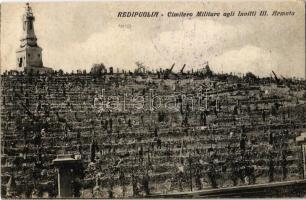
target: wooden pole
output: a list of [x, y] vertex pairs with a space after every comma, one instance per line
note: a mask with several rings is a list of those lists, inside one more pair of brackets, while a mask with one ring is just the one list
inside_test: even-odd
[[305, 160], [305, 148], [303, 144], [301, 144], [302, 156], [303, 171], [303, 179], [305, 179], [305, 173], [306, 169]]

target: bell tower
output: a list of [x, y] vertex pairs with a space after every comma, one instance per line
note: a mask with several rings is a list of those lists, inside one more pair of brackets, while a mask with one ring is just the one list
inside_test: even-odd
[[42, 48], [39, 47], [37, 43], [37, 38], [35, 34], [34, 28], [34, 24], [35, 18], [33, 14], [32, 9], [29, 4], [30, 3], [26, 3], [25, 12], [23, 16], [22, 22], [23, 30], [22, 38], [20, 40], [20, 44], [19, 48], [16, 53], [17, 59], [17, 70], [21, 71], [25, 70], [26, 71], [31, 70], [36, 71], [40, 71], [39, 68], [43, 68], [42, 55]]

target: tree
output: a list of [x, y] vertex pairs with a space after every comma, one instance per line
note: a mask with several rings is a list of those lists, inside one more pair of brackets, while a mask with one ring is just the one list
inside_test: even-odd
[[213, 72], [210, 68], [208, 64], [208, 62], [205, 67], [201, 70], [201, 75], [205, 77], [211, 77], [213, 74]]
[[94, 75], [95, 76], [101, 76], [101, 75], [106, 73], [106, 68], [104, 64], [102, 63], [100, 64], [94, 64], [91, 69], [90, 74]]
[[62, 69], [61, 68], [58, 72], [58, 73], [61, 77], [64, 73]]
[[247, 72], [244, 78], [246, 81], [252, 81], [257, 80], [257, 78], [253, 73], [249, 72]]

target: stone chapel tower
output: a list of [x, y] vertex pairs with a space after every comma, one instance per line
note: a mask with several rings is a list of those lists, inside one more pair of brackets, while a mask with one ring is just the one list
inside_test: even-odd
[[37, 38], [35, 34], [34, 27], [34, 22], [35, 18], [33, 14], [32, 9], [29, 4], [30, 3], [26, 3], [25, 12], [22, 19], [23, 33], [22, 37], [20, 40], [20, 44], [19, 48], [16, 53], [17, 59], [17, 70], [19, 71], [23, 71], [30, 72], [28, 71], [37, 72], [44, 72], [49, 71], [52, 69], [50, 68], [43, 67], [42, 54], [42, 48], [38, 46], [37, 42]]

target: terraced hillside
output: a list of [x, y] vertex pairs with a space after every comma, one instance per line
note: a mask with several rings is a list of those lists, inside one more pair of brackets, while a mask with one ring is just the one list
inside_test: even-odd
[[[216, 75], [208, 77], [201, 77], [193, 75], [176, 76], [163, 78], [156, 74], [139, 75], [118, 73], [95, 77], [87, 74], [47, 75], [34, 76], [20, 75], [3, 75], [1, 83], [2, 92], [1, 99], [1, 172], [2, 196], [27, 197], [46, 196], [55, 197], [57, 193], [57, 173], [51, 161], [59, 154], [69, 154], [83, 161], [74, 182], [75, 196], [90, 197], [119, 197], [158, 192], [195, 191], [205, 188], [252, 184], [301, 179], [303, 175], [303, 167], [301, 161], [301, 149], [294, 139], [306, 130], [306, 80], [290, 80], [276, 81], [270, 78], [251, 78], [228, 75]], [[10, 189], [10, 194], [5, 192]]]

